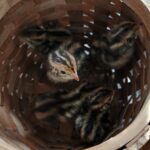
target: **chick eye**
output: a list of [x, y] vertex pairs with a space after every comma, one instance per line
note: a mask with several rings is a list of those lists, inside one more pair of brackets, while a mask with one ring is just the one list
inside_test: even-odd
[[60, 71], [61, 74], [66, 74], [66, 72], [64, 71]]

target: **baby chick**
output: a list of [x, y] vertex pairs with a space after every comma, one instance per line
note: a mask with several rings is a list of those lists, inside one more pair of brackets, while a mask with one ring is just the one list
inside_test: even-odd
[[62, 93], [62, 95], [59, 95], [59, 93], [55, 94], [45, 101], [42, 100], [36, 107], [35, 111], [40, 113], [40, 111], [44, 113], [48, 111], [48, 114], [44, 115], [48, 118], [45, 120], [58, 119], [61, 121], [73, 120], [73, 125], [77, 135], [78, 135], [83, 142], [87, 143], [91, 143], [96, 142], [103, 139], [105, 137], [106, 137], [111, 127], [109, 119], [109, 109], [113, 99], [114, 93], [112, 90], [94, 85], [86, 83], [84, 83], [78, 87], [77, 90], [74, 90], [68, 93]]
[[25, 43], [30, 47], [37, 50], [38, 51], [43, 54], [47, 54], [46, 55], [50, 52], [57, 49], [61, 45], [65, 44], [68, 45], [72, 40], [72, 35], [70, 31], [64, 28], [59, 27], [54, 21], [48, 21], [50, 22], [45, 22], [41, 25], [36, 25], [29, 27], [25, 28], [21, 33], [21, 41]]
[[96, 54], [99, 53], [100, 58], [99, 58], [102, 63], [110, 68], [118, 69], [122, 67], [129, 62], [132, 56], [133, 56], [134, 50], [135, 49], [134, 46], [137, 36], [138, 32], [138, 27], [135, 23], [126, 21], [119, 24], [119, 25], [113, 28], [97, 40], [94, 41], [93, 44], [95, 47], [97, 52], [95, 52]]
[[73, 42], [68, 45], [62, 45], [56, 50], [48, 54], [48, 69], [47, 74], [49, 79], [56, 82], [67, 82], [73, 80], [79, 81], [79, 74], [82, 80], [82, 76], [85, 75], [89, 67], [88, 63], [90, 63], [90, 55], [87, 55], [84, 50], [84, 47], [78, 42]]
[[[53, 92], [50, 92], [39, 94], [36, 101], [36, 105], [35, 110], [38, 111], [44, 111], [44, 112], [49, 110], [56, 109], [59, 107], [63, 108], [63, 107], [74, 104], [75, 101], [80, 102], [82, 102], [82, 98], [83, 100], [88, 94], [93, 92], [94, 90], [98, 88], [98, 85], [97, 85], [90, 83], [86, 82], [81, 84], [75, 88], [71, 90], [67, 90], [63, 88]], [[79, 108], [77, 107], [76, 107], [77, 109]]]
[[71, 80], [74, 80], [79, 81], [79, 78], [77, 72], [77, 66], [75, 58], [72, 54], [68, 52], [67, 48], [63, 47], [59, 47], [57, 50], [53, 51], [50, 54], [49, 52], [48, 59], [48, 66], [47, 75], [50, 81], [51, 80], [57, 82], [67, 82]]
[[79, 66], [80, 66], [80, 62], [79, 64], [73, 54], [80, 46], [79, 44], [73, 44], [72, 41], [72, 35], [70, 31], [64, 28], [62, 28], [58, 27], [55, 23], [51, 22], [47, 22], [40, 26], [35, 26], [28, 28], [24, 29], [21, 35], [23, 40], [26, 44], [32, 48], [37, 50], [41, 53], [46, 55], [48, 60], [47, 63], [47, 73], [48, 79], [54, 82], [67, 82], [73, 80], [79, 81], [79, 78], [77, 72], [77, 62]]
[[111, 122], [109, 114], [110, 112], [110, 107], [113, 99], [114, 93], [114, 92], [108, 89], [100, 89], [88, 97], [80, 106], [78, 113], [76, 114], [74, 122], [75, 122], [75, 128], [82, 141], [86, 143], [92, 143], [99, 142], [105, 138], [110, 131], [111, 129]]
[[46, 22], [39, 26], [34, 26], [27, 28], [22, 31], [22, 36], [21, 38], [27, 45], [43, 54], [45, 54], [47, 58], [47, 76], [50, 81], [57, 83], [61, 83], [68, 82], [74, 80], [79, 81], [79, 78], [78, 73], [82, 72], [87, 69], [84, 65], [85, 61], [86, 63], [89, 56], [85, 54], [84, 48], [81, 44], [81, 43], [73, 41], [73, 37], [71, 32], [68, 30], [64, 28], [59, 27], [55, 22]]

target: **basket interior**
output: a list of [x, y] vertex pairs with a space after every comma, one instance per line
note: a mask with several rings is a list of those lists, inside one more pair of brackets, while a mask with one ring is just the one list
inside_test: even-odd
[[78, 140], [73, 138], [73, 132], [69, 125], [65, 124], [48, 124], [37, 119], [32, 110], [35, 102], [34, 97], [36, 95], [51, 90], [52, 86], [45, 77], [41, 79], [44, 69], [43, 56], [21, 44], [19, 40], [19, 34], [22, 29], [27, 26], [36, 24], [40, 24], [44, 21], [51, 20], [55, 20], [63, 27], [67, 27], [75, 34], [74, 38], [82, 42], [86, 49], [88, 49], [87, 45], [91, 46], [91, 41], [96, 35], [101, 34], [109, 30], [115, 25], [124, 20], [128, 20], [136, 22], [141, 25], [139, 37], [136, 43], [136, 52], [132, 60], [126, 66], [119, 70], [111, 70], [110, 79], [105, 84], [108, 86], [114, 87], [117, 91], [118, 97], [114, 103], [114, 120], [117, 120], [118, 124], [115, 130], [111, 132], [108, 138], [115, 135], [124, 129], [134, 120], [141, 108], [148, 93], [150, 87], [149, 80], [149, 71], [148, 69], [150, 64], [148, 42], [149, 36], [147, 31], [144, 25], [137, 15], [132, 10], [128, 8], [124, 2], [117, 0], [57, 0], [27, 0], [16, 3], [0, 21], [0, 102], [0, 113], [2, 114], [0, 117], [1, 131], [6, 135], [12, 138], [23, 142], [33, 149], [68, 149], [68, 150], [81, 148], [82, 144]]

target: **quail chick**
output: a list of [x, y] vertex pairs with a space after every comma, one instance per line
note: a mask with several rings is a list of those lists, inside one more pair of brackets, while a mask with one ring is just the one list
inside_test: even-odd
[[67, 94], [68, 93], [62, 93], [61, 97], [58, 93], [53, 94], [54, 98], [52, 98], [52, 96], [44, 102], [45, 101], [42, 101], [37, 105], [35, 110], [36, 112], [40, 111], [44, 113], [48, 112], [48, 116], [47, 114], [45, 115], [47, 119], [45, 120], [58, 119], [61, 121], [67, 121], [68, 119], [73, 121], [73, 125], [77, 135], [78, 135], [83, 142], [87, 143], [91, 143], [96, 142], [103, 139], [105, 137], [106, 137], [111, 127], [109, 117], [109, 109], [112, 102], [114, 93], [112, 90], [105, 88], [95, 86], [90, 84], [84, 83], [77, 88], [77, 90], [72, 91]]
[[53, 51], [52, 52], [48, 54], [48, 63], [47, 67], [48, 67], [47, 75], [50, 81], [51, 80], [57, 82], [67, 82], [73, 80], [79, 81], [79, 77], [78, 74], [82, 72], [86, 69], [86, 62], [88, 62], [89, 57], [84, 53], [84, 49], [79, 42], [74, 42], [67, 46], [60, 46], [57, 50]]
[[108, 134], [110, 131], [112, 126], [111, 125], [110, 114], [110, 109], [114, 94], [113, 91], [112, 91], [108, 89], [102, 89], [98, 91], [95, 92], [97, 93], [92, 93], [80, 106], [78, 113], [76, 114], [74, 122], [75, 122], [75, 129], [78, 134], [83, 142], [88, 143], [94, 143], [102, 141]]
[[79, 42], [74, 42], [72, 39], [72, 35], [70, 31], [64, 28], [57, 27], [56, 23], [51, 22], [47, 22], [40, 26], [33, 26], [29, 28], [24, 29], [21, 35], [24, 42], [33, 49], [37, 50], [41, 53], [46, 55], [48, 59], [47, 64], [47, 73], [48, 79], [56, 83], [62, 83], [67, 82], [73, 80], [79, 81], [78, 72], [85, 62], [86, 56], [83, 50], [83, 48]]
[[96, 52], [94, 53], [99, 54], [100, 58], [99, 59], [102, 64], [110, 68], [118, 69], [122, 67], [128, 63], [133, 55], [135, 49], [134, 47], [138, 32], [138, 27], [135, 23], [126, 21], [119, 24], [119, 25], [113, 28], [97, 40], [94, 41], [93, 44], [95, 46]]
[[[91, 93], [99, 86], [91, 83], [85, 82], [86, 83], [82, 83], [74, 89], [72, 90], [61, 89], [53, 92], [50, 92], [39, 94], [37, 98], [35, 107], [35, 111], [40, 111], [44, 112], [49, 110], [55, 109], [61, 106], [64, 104], [65, 105], [70, 105], [74, 104], [75, 101], [79, 101], [82, 102], [82, 98], [86, 97], [89, 93]], [[56, 107], [57, 105], [58, 107]]]
[[49, 52], [48, 58], [48, 62], [47, 69], [48, 67], [47, 75], [50, 80], [57, 82], [67, 82], [74, 79], [75, 80], [79, 81], [79, 78], [77, 72], [77, 66], [76, 61], [73, 55], [71, 55], [65, 48], [61, 48], [60, 46], [60, 48], [50, 53]]
[[37, 50], [38, 51], [43, 54], [47, 54], [56, 49], [60, 47], [58, 46], [65, 44], [69, 44], [72, 40], [72, 35], [70, 31], [64, 28], [59, 27], [56, 23], [57, 22], [51, 21], [47, 21], [49, 22], [45, 22], [41, 25], [36, 25], [29, 27], [25, 28], [21, 33], [21, 41], [25, 43], [30, 47]]

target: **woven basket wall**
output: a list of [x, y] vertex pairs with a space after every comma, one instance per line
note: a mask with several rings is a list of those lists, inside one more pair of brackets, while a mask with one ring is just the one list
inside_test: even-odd
[[[107, 140], [111, 137], [116, 135], [125, 129], [133, 121], [140, 111], [150, 90], [150, 29], [149, 31], [150, 23], [150, 17], [146, 14], [140, 14], [140, 10], [143, 6], [138, 5], [137, 0], [125, 0], [124, 2], [117, 0], [1, 0], [0, 3], [0, 80], [0, 136], [12, 143], [17, 145], [20, 149], [47, 150], [51, 149], [55, 150], [71, 150], [78, 149], [82, 147], [78, 141], [74, 141], [71, 130], [66, 132], [65, 128], [61, 125], [54, 125], [53, 127], [49, 127], [46, 123], [41, 123], [32, 112], [34, 103], [33, 99], [33, 95], [38, 94], [42, 92], [49, 91], [51, 87], [45, 82], [39, 81], [39, 75], [42, 70], [42, 64], [40, 56], [38, 56], [36, 52], [21, 45], [19, 41], [19, 34], [22, 29], [23, 28], [29, 25], [38, 24], [46, 20], [57, 20], [63, 27], [68, 26], [75, 35], [75, 37], [84, 43], [90, 45], [90, 42], [96, 34], [101, 34], [118, 23], [124, 20], [134, 21], [141, 25], [139, 38], [136, 43], [136, 52], [134, 57], [130, 63], [125, 67], [112, 73], [114, 78], [106, 84], [115, 86], [119, 94], [119, 99], [113, 110], [119, 115], [113, 118], [118, 120], [118, 126], [115, 131], [112, 132]], [[28, 147], [19, 146], [16, 142], [24, 143]], [[131, 10], [127, 5], [131, 6], [136, 9]], [[141, 16], [145, 16], [145, 18], [141, 18]]]

